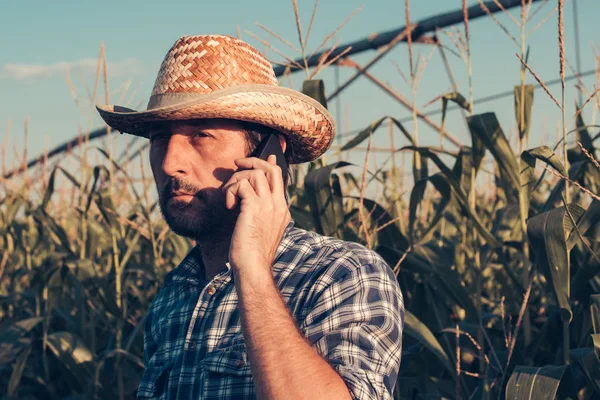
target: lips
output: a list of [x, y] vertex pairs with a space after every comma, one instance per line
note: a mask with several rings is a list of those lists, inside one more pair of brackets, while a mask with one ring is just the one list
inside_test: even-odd
[[169, 197], [189, 196], [195, 196], [195, 194], [183, 192], [171, 192], [169, 195]]
[[179, 199], [183, 201], [188, 201], [184, 198], [201, 198], [199, 188], [183, 180], [177, 180], [173, 179], [166, 185], [163, 191], [163, 197], [165, 201], [169, 201], [173, 199]]
[[172, 192], [168, 194], [167, 200], [168, 202], [175, 201], [179, 201], [190, 202], [196, 198], [197, 197], [193, 194], [188, 193], [184, 192]]

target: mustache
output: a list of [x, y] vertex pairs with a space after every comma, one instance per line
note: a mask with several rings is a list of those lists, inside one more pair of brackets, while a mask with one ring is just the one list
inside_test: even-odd
[[175, 192], [184, 192], [201, 198], [201, 188], [198, 187], [183, 179], [172, 178], [168, 180], [168, 181], [161, 191], [162, 196], [165, 200], [173, 196]]

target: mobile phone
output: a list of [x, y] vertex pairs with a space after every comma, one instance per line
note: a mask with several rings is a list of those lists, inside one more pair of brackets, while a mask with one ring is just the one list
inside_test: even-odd
[[283, 179], [287, 174], [288, 166], [280, 144], [278, 136], [273, 134], [268, 134], [259, 144], [250, 157], [255, 157], [259, 158], [263, 160], [267, 160], [268, 156], [275, 153], [277, 165], [281, 168]]

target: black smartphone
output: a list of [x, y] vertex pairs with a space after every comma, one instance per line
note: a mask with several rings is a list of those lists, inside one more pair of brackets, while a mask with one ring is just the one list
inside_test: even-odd
[[259, 158], [263, 160], [267, 160], [268, 156], [272, 154], [276, 154], [277, 163], [282, 171], [282, 177], [285, 177], [287, 173], [288, 167], [277, 135], [269, 134], [262, 140], [254, 151], [250, 156]]

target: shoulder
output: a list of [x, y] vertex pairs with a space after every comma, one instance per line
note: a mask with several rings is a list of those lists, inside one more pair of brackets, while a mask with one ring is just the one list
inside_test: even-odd
[[378, 253], [359, 243], [346, 241], [297, 228], [292, 228], [286, 238], [285, 249], [278, 261], [291, 268], [297, 273], [309, 275], [313, 284], [320, 286], [327, 286], [335, 282], [351, 279], [359, 281], [376, 278], [389, 282], [392, 286], [397, 286], [396, 277], [391, 268]]

